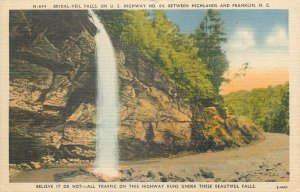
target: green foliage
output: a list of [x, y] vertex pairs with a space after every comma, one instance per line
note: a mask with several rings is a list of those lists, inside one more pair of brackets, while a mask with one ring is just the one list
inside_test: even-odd
[[105, 26], [105, 27], [109, 34], [111, 38], [118, 41], [120, 38], [120, 33], [125, 25], [127, 25], [126, 21], [124, 18], [124, 11], [122, 10], [97, 10], [96, 12], [97, 14], [103, 22]]
[[[194, 39], [186, 35], [180, 33], [178, 26], [168, 20], [164, 11], [160, 10], [154, 11], [153, 17], [149, 17], [149, 13], [143, 9], [138, 11], [122, 11], [114, 18], [108, 19], [108, 27], [112, 35], [119, 37], [122, 42], [126, 45], [135, 47], [141, 54], [144, 57], [156, 65], [167, 78], [171, 82], [175, 85], [175, 87], [183, 93], [183, 95], [191, 100], [195, 98], [200, 98], [204, 100], [212, 99], [214, 93], [213, 86], [209, 78], [210, 72], [198, 55], [198, 48], [196, 47]], [[119, 27], [113, 27], [116, 23]]]
[[241, 116], [246, 116], [258, 125], [260, 125], [266, 132], [272, 132], [289, 133], [289, 86], [287, 82], [286, 84], [273, 87], [263, 88], [259, 89], [255, 89], [251, 91], [241, 91], [229, 94], [224, 97], [225, 104], [227, 105], [229, 109], [233, 111], [236, 115]]
[[209, 78], [212, 83], [214, 88], [215, 98], [219, 97], [219, 89], [222, 83], [225, 79], [223, 77], [224, 72], [228, 69], [229, 64], [226, 58], [225, 52], [221, 48], [221, 44], [227, 41], [226, 40], [224, 30], [224, 23], [218, 11], [214, 10], [208, 10], [207, 14], [206, 14], [198, 27], [195, 32], [192, 36], [196, 42], [196, 46], [199, 48], [198, 55], [207, 65], [208, 68], [211, 72]]

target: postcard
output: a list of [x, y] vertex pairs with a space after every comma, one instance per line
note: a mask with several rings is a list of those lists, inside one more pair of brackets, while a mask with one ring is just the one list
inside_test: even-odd
[[1, 0], [1, 64], [0, 73], [1, 111], [0, 158], [1, 162], [0, 192], [54, 191], [233, 191], [300, 191], [299, 132], [300, 101], [299, 26], [300, 4], [295, 1], [247, 1], [243, 0], [225, 1], [94, 1], [26, 1], [20, 2]]

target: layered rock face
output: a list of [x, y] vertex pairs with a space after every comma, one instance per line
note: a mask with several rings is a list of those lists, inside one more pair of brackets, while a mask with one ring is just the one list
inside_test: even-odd
[[[71, 142], [76, 139], [67, 134], [77, 135], [72, 128], [72, 119], [76, 119], [77, 108], [81, 109], [80, 106], [91, 106], [95, 101], [94, 56], [95, 48], [94, 34], [96, 29], [88, 20], [88, 14], [83, 11], [74, 11], [70, 12], [54, 11], [47, 12], [41, 11], [10, 11], [10, 63], [9, 63], [10, 75], [10, 160], [16, 160], [39, 159], [42, 155], [54, 154], [56, 150], [61, 149], [63, 141]], [[78, 119], [85, 129], [87, 124], [92, 131], [92, 127], [87, 120], [82, 121], [78, 116]]]
[[[96, 123], [95, 119], [96, 85], [96, 64], [94, 59], [95, 49], [95, 26], [89, 21], [87, 11], [10, 11], [10, 98], [9, 104], [10, 108], [10, 162], [39, 160], [44, 156], [52, 156], [57, 159], [64, 158], [94, 159], [95, 155], [95, 131]], [[234, 145], [242, 145], [260, 137], [260, 129], [249, 122], [242, 121], [218, 108], [214, 107], [203, 107], [198, 114], [193, 113], [189, 104], [182, 98], [178, 97], [178, 92], [156, 68], [154, 64], [141, 57], [138, 52], [131, 48], [121, 46], [120, 42], [115, 42], [119, 70], [120, 96], [121, 109], [120, 114], [119, 141], [120, 159], [133, 159], [164, 155], [185, 150], [197, 150], [218, 149]]]

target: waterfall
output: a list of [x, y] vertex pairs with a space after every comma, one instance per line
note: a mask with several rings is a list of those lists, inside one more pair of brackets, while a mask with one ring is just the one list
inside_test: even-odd
[[97, 99], [96, 104], [97, 114], [96, 121], [97, 119], [96, 128], [96, 158], [94, 164], [94, 172], [103, 176], [114, 177], [118, 175], [118, 138], [119, 116], [119, 108], [118, 77], [116, 60], [113, 47], [109, 37], [102, 23], [95, 13], [91, 10], [89, 10], [90, 18], [91, 22], [93, 22], [97, 29], [97, 32], [95, 37], [96, 43], [96, 54], [95, 59], [97, 67]]

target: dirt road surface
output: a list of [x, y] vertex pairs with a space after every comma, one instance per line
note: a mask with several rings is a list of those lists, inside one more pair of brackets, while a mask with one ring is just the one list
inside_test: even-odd
[[[288, 181], [289, 177], [289, 153], [289, 138], [286, 134], [265, 133], [265, 140], [258, 141], [244, 147], [227, 149], [223, 151], [200, 153], [195, 154], [191, 153], [186, 153], [173, 156], [166, 158], [155, 158], [147, 160], [124, 162], [120, 162], [120, 176], [113, 180], [118, 181], [167, 181], [182, 182], [201, 181], [223, 182], [227, 181], [238, 182], [252, 181], [253, 182], [265, 181], [269, 182], [276, 181]], [[70, 165], [63, 167], [44, 169], [33, 170], [20, 173], [11, 178], [11, 182], [82, 182], [86, 181], [90, 182], [99, 181], [103, 181], [102, 178], [96, 176], [88, 172], [86, 169], [92, 165]]]

